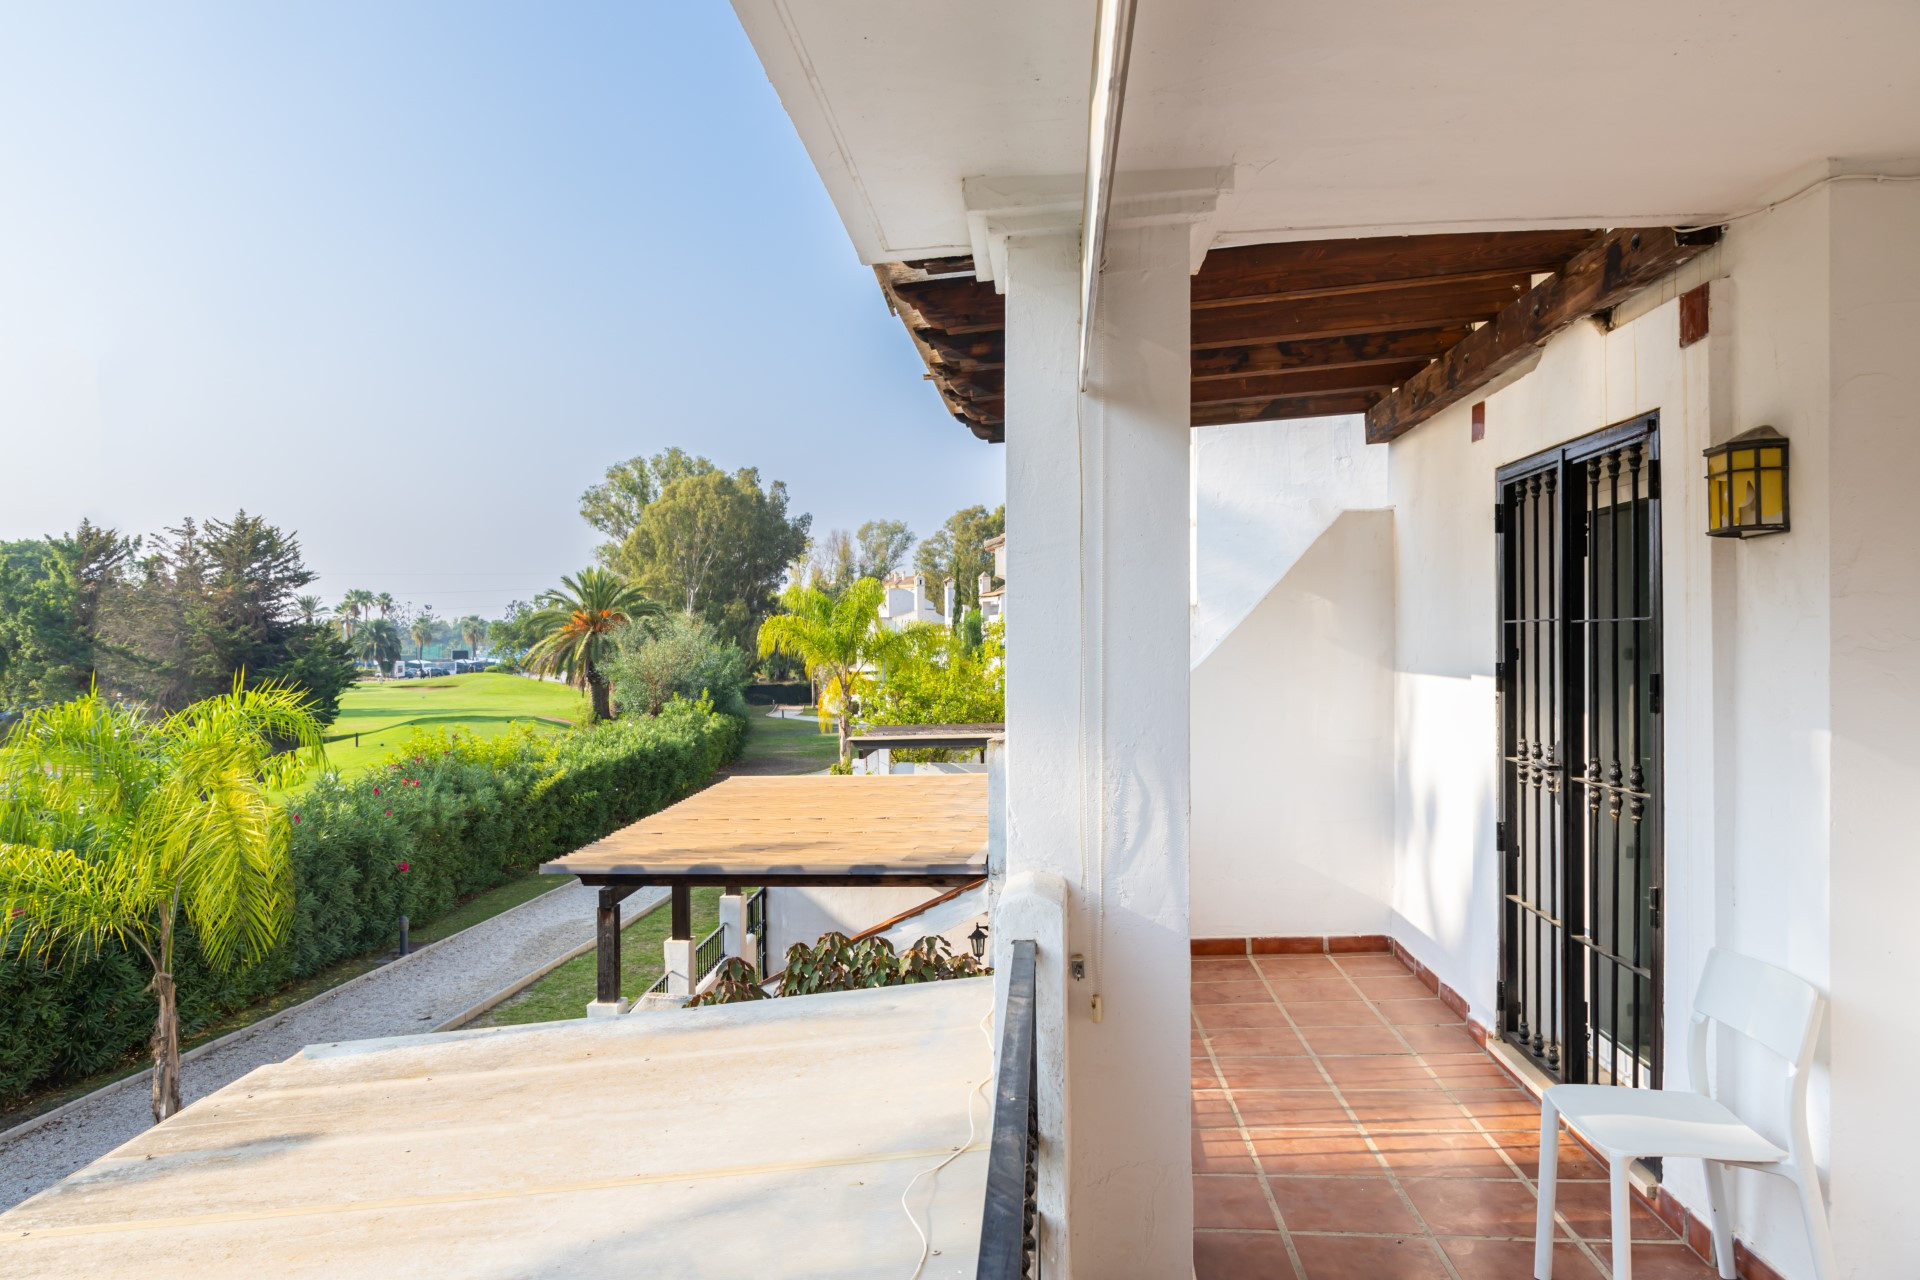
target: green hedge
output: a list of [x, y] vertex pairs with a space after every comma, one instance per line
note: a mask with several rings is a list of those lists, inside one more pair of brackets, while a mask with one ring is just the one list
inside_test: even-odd
[[[656, 717], [629, 717], [550, 738], [523, 731], [487, 739], [425, 731], [405, 741], [388, 764], [349, 782], [322, 777], [289, 802], [297, 902], [292, 930], [276, 952], [257, 965], [231, 973], [210, 972], [190, 941], [176, 953], [183, 1036], [295, 979], [394, 942], [400, 914], [425, 922], [451, 910], [460, 898], [493, 886], [662, 808], [698, 788], [742, 747], [745, 723], [701, 703], [675, 702]], [[51, 969], [32, 961], [0, 961], [0, 1104], [108, 1068], [143, 1046], [155, 1018], [144, 965], [116, 950]]]

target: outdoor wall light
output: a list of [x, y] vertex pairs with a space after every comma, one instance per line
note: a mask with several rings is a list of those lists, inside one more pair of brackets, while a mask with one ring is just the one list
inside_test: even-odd
[[1770, 426], [1760, 426], [1704, 451], [1707, 465], [1709, 536], [1743, 538], [1787, 531], [1791, 527], [1788, 485], [1788, 440]]
[[984, 958], [988, 936], [988, 931], [983, 923], [977, 925], [968, 937], [969, 946], [974, 959], [979, 960]]

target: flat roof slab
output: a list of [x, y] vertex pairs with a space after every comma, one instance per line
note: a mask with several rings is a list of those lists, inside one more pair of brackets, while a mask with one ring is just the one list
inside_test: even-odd
[[0, 1275], [111, 1277], [465, 1276], [890, 1277], [910, 1275], [922, 1245], [899, 1201], [916, 1175], [959, 1153], [945, 1169], [919, 1178], [908, 1200], [932, 1241], [926, 1276], [974, 1275], [990, 1133], [989, 1101], [991, 979], [975, 979], [664, 1013], [317, 1046], [244, 1077], [0, 1217]]

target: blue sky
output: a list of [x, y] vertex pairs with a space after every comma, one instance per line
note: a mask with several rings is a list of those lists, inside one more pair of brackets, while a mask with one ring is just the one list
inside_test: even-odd
[[452, 614], [491, 613], [588, 561], [595, 535], [577, 516], [577, 496], [611, 461], [675, 445], [782, 480], [818, 532], [875, 517], [904, 518], [923, 537], [957, 507], [1002, 501], [1001, 453], [948, 418], [840, 223], [729, 8], [721, 3], [200, 4], [10, 6], [0, 18], [0, 539], [62, 532], [84, 516], [134, 532], [245, 507], [297, 531], [326, 596], [359, 585]]

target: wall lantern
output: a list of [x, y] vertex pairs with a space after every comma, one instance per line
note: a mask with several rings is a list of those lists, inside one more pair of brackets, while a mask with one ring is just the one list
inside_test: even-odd
[[1744, 538], [1788, 531], [1790, 525], [1788, 478], [1788, 440], [1770, 426], [1760, 426], [1704, 451], [1707, 464], [1708, 536]]
[[977, 924], [968, 937], [969, 946], [974, 959], [979, 960], [984, 958], [988, 936], [987, 930], [983, 924]]

